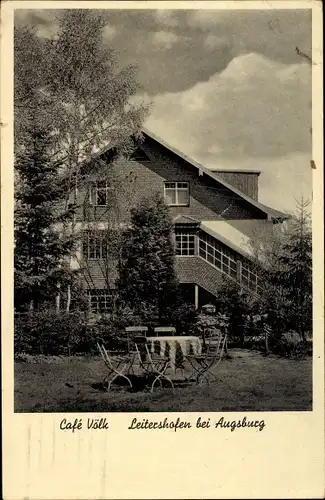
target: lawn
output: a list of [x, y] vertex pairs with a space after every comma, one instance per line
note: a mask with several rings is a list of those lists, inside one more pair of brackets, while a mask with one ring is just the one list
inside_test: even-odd
[[192, 412], [217, 411], [307, 411], [312, 409], [312, 358], [301, 360], [290, 360], [275, 356], [263, 357], [260, 353], [241, 350], [230, 351], [231, 359], [226, 359], [221, 362], [217, 369], [220, 380], [209, 385], [177, 387], [174, 393], [168, 388], [156, 388], [153, 394], [140, 390], [129, 391], [124, 387], [118, 387], [109, 393], [102, 390], [100, 384], [105, 374], [105, 368], [101, 359], [96, 356], [89, 358], [69, 358], [59, 363], [30, 363], [16, 362], [15, 367], [15, 412], [123, 412], [188, 411]]

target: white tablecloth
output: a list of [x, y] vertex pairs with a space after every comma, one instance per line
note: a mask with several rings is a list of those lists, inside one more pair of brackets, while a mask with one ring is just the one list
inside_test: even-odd
[[152, 354], [157, 354], [161, 356], [168, 356], [170, 359], [171, 367], [175, 372], [176, 365], [182, 363], [185, 356], [190, 354], [199, 355], [201, 354], [201, 342], [199, 338], [195, 336], [157, 336], [153, 337], [146, 337], [149, 344], [149, 349]]

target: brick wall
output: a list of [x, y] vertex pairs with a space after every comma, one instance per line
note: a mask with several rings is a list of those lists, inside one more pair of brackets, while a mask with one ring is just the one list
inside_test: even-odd
[[121, 161], [113, 166], [107, 166], [107, 173], [112, 184], [111, 199], [111, 207], [96, 207], [88, 203], [88, 196], [84, 189], [78, 192], [78, 200], [81, 205], [77, 213], [77, 220], [103, 220], [113, 217], [124, 221], [128, 220], [131, 207], [139, 203], [142, 198], [156, 194], [164, 195], [164, 182], [182, 181], [190, 183], [190, 205], [186, 207], [171, 207], [171, 212], [173, 216], [180, 214], [193, 217], [199, 220], [236, 219], [246, 220], [257, 219], [265, 219], [265, 215], [258, 209], [240, 198], [222, 185], [215, 182], [205, 174], [199, 175], [197, 169], [190, 166], [185, 161], [158, 149], [155, 143], [154, 147], [150, 142], [145, 144], [144, 149], [149, 154], [152, 161], [142, 163], [135, 161]]
[[220, 217], [227, 219], [264, 219], [265, 215], [259, 210], [237, 196], [228, 189], [214, 181], [207, 174], [200, 175], [197, 169], [162, 146], [148, 138], [144, 144], [143, 148], [151, 159], [153, 160], [149, 168], [168, 181], [186, 181], [190, 183], [190, 194], [191, 198], [189, 207], [172, 207], [173, 214], [181, 214], [191, 216], [200, 220], [214, 220]]
[[81, 272], [82, 281], [84, 285], [87, 289], [92, 288], [99, 289], [103, 289], [108, 288], [106, 283], [110, 283], [110, 287], [114, 288], [116, 280], [118, 277], [118, 273], [117, 266], [116, 262], [110, 262], [108, 267], [107, 262], [93, 261], [91, 260], [86, 263], [82, 262], [83, 265], [80, 272]]

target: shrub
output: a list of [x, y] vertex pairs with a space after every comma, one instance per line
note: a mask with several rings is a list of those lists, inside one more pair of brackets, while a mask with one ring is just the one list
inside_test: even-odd
[[202, 313], [198, 315], [196, 323], [192, 326], [192, 331], [194, 334], [202, 336], [202, 335], [209, 336], [211, 332], [215, 329], [228, 332], [229, 323], [229, 319], [226, 315], [219, 313], [216, 315], [207, 315]]
[[108, 317], [102, 317], [92, 326], [92, 330], [93, 334], [92, 336], [94, 344], [98, 339], [104, 343], [106, 349], [114, 351], [125, 351], [127, 348], [127, 338], [125, 332], [124, 327], [133, 324], [125, 317], [121, 319], [123, 320], [121, 323]]
[[197, 311], [193, 305], [187, 303], [183, 303], [176, 306], [170, 310], [170, 314], [161, 320], [161, 324], [165, 324], [167, 326], [174, 326], [176, 329], [178, 335], [187, 334], [191, 334], [197, 322], [199, 316]]
[[300, 359], [312, 355], [312, 343], [307, 342], [303, 340], [297, 332], [289, 332], [283, 334], [281, 338], [271, 338], [270, 343], [270, 347], [273, 352], [281, 356], [286, 357], [290, 359]]
[[255, 299], [250, 294], [239, 288], [236, 284], [225, 282], [221, 288], [218, 291], [216, 302], [217, 312], [224, 314], [228, 317], [228, 329], [229, 341], [234, 345], [239, 345], [244, 348], [245, 338], [244, 326], [248, 315], [251, 314], [255, 305]]
[[94, 350], [93, 333], [92, 329], [87, 322], [87, 316], [79, 311], [70, 313], [47, 310], [49, 311], [31, 312], [21, 314], [16, 317], [14, 327], [14, 345], [15, 357], [23, 353], [33, 355], [71, 355], [83, 353], [89, 353]]

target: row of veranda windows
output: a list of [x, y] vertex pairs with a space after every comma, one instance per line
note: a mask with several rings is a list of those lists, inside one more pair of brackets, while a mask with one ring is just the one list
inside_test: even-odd
[[[246, 287], [253, 290], [257, 290], [260, 285], [256, 271], [253, 266], [249, 261], [242, 258], [239, 259], [237, 253], [211, 236], [205, 233], [201, 233], [198, 237], [198, 255], [207, 262], [237, 281], [238, 277], [237, 263], [240, 262], [239, 273], [240, 282]], [[106, 259], [109, 257], [107, 234], [105, 230], [99, 231], [85, 231], [83, 235], [83, 258], [87, 260]], [[193, 231], [182, 229], [177, 229], [175, 233], [175, 253], [179, 256], [192, 256], [196, 255], [195, 247], [196, 243], [196, 236]]]
[[216, 240], [216, 239], [205, 233], [199, 236], [199, 256], [214, 266], [230, 276], [235, 279], [237, 279], [237, 254], [227, 247]]

